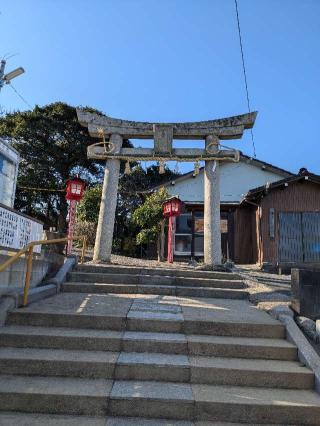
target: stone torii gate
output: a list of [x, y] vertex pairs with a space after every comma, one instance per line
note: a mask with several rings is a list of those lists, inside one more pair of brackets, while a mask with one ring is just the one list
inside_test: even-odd
[[[88, 112], [81, 109], [77, 109], [78, 120], [82, 126], [87, 127], [91, 136], [99, 138], [104, 140], [88, 147], [88, 158], [106, 160], [103, 186], [93, 260], [97, 262], [110, 262], [118, 187], [120, 164], [120, 160], [131, 161], [139, 160], [154, 161], [205, 161], [204, 186], [204, 263], [211, 266], [217, 266], [221, 264], [220, 198], [220, 184], [219, 161], [239, 161], [239, 150], [221, 149], [220, 140], [237, 139], [241, 138], [245, 129], [253, 128], [257, 112], [215, 120], [180, 123], [159, 123], [139, 122], [117, 119], [111, 117]], [[185, 148], [172, 148], [173, 139], [205, 139], [205, 149]], [[122, 148], [123, 139], [154, 139], [154, 148]]]

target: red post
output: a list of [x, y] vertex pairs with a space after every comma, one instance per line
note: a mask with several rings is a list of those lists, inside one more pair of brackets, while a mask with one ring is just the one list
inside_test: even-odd
[[169, 263], [173, 263], [173, 224], [173, 216], [169, 216], [169, 220], [168, 235], [168, 255], [167, 260]]
[[[68, 238], [72, 238], [74, 234], [75, 223], [76, 217], [76, 206], [77, 202], [74, 200], [70, 200], [69, 207], [69, 212], [68, 217], [69, 215], [68, 226]], [[70, 255], [72, 252], [72, 248], [73, 242], [72, 240], [68, 240], [67, 245], [67, 255]]]

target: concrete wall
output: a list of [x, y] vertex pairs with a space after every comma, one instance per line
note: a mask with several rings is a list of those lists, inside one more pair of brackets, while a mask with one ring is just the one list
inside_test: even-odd
[[[55, 274], [60, 267], [64, 262], [64, 257], [65, 256], [50, 252], [44, 252], [40, 255], [34, 255], [31, 282], [31, 287], [35, 287], [42, 282], [45, 277], [49, 277]], [[26, 267], [26, 258], [20, 258], [3, 272], [0, 272], [0, 295], [9, 290], [22, 290], [24, 286]], [[11, 257], [9, 256], [0, 254], [0, 265]]]
[[[245, 194], [251, 189], [264, 185], [268, 182], [274, 182], [284, 178], [283, 174], [280, 174], [265, 170], [244, 160], [238, 163], [225, 162], [221, 162], [220, 169], [220, 185], [221, 203], [228, 202], [240, 202]], [[180, 181], [177, 181], [175, 185], [169, 185], [167, 188], [170, 194], [179, 196], [184, 201], [198, 202], [203, 203], [204, 199], [203, 170], [201, 170], [199, 175], [195, 177], [190, 177]]]

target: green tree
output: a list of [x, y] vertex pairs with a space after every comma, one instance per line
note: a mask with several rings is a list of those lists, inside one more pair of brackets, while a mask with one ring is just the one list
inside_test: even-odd
[[[87, 129], [81, 126], [78, 121], [75, 108], [61, 102], [57, 102], [43, 107], [37, 106], [31, 111], [9, 113], [0, 118], [0, 136], [12, 141], [12, 145], [18, 150], [21, 156], [18, 179], [15, 207], [25, 213], [38, 218], [44, 222], [47, 227], [56, 226], [60, 232], [65, 232], [66, 228], [67, 204], [64, 191], [66, 182], [70, 177], [78, 175], [89, 183], [101, 181], [103, 174], [103, 165], [97, 161], [93, 161], [87, 158], [87, 147], [98, 141], [89, 135]], [[63, 191], [51, 191], [27, 190], [23, 187], [34, 187], [42, 189], [59, 189]], [[87, 110], [101, 114], [100, 112], [87, 107]], [[126, 140], [124, 146], [129, 146]]]
[[[174, 178], [178, 175], [166, 167], [165, 173], [160, 175], [158, 171], [158, 167], [154, 165], [145, 169], [139, 165], [135, 165], [132, 170], [132, 174], [128, 175], [121, 173], [119, 184], [118, 198], [115, 221], [113, 244], [113, 252], [119, 253], [132, 256], [137, 256], [140, 254], [136, 239], [137, 234], [140, 230], [139, 226], [132, 220], [132, 212], [144, 203], [146, 195], [145, 191], [163, 182]], [[98, 185], [87, 189], [82, 200], [79, 204], [77, 212], [77, 218], [79, 222], [82, 222], [81, 229], [86, 230], [86, 228], [91, 236], [91, 229], [97, 226], [100, 205], [102, 186]]]
[[100, 205], [102, 190], [102, 185], [100, 184], [93, 187], [89, 187], [89, 188], [85, 190], [83, 198], [78, 205], [77, 210], [77, 220], [81, 221], [92, 222], [97, 224], [98, 220]]
[[163, 186], [162, 188], [148, 196], [146, 198], [143, 204], [134, 211], [132, 217], [133, 223], [135, 223], [140, 229], [136, 237], [137, 244], [147, 244], [151, 242], [157, 242], [157, 247], [158, 259], [160, 259], [160, 235], [164, 225], [163, 210], [162, 203], [169, 198], [169, 193]]

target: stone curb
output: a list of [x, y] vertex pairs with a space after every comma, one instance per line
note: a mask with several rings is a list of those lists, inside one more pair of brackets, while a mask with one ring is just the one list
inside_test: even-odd
[[71, 256], [67, 258], [66, 258], [65, 262], [54, 277], [49, 279], [46, 281], [46, 285], [48, 284], [52, 284], [56, 286], [56, 293], [60, 292], [60, 288], [62, 283], [65, 282], [68, 273], [76, 266], [77, 262], [77, 257], [75, 256]]
[[[22, 305], [23, 299], [23, 292], [13, 291], [12, 292], [8, 291], [8, 292], [1, 295], [0, 300], [0, 326], [4, 325], [6, 320], [7, 312]], [[29, 295], [28, 300], [30, 302], [34, 302], [53, 295], [56, 294], [56, 286], [52, 284], [48, 284], [50, 285], [46, 285], [33, 288], [29, 291]]]
[[284, 305], [280, 305], [268, 311], [271, 315], [285, 325], [286, 329], [287, 339], [292, 343], [296, 345], [298, 349], [298, 356], [299, 360], [310, 368], [314, 372], [315, 376], [315, 389], [320, 395], [320, 357], [316, 352], [297, 325], [293, 317], [294, 315], [292, 310], [288, 306]]
[[[67, 258], [65, 262], [54, 277], [45, 282], [45, 284], [34, 288], [30, 289], [28, 298], [30, 302], [34, 302], [51, 296], [59, 292], [61, 285], [66, 279], [67, 274], [72, 270], [77, 263], [77, 258], [74, 256]], [[8, 292], [4, 293], [0, 296], [0, 326], [4, 326], [7, 316], [7, 312], [17, 307], [22, 305], [23, 295], [23, 291], [19, 292], [9, 290]]]

